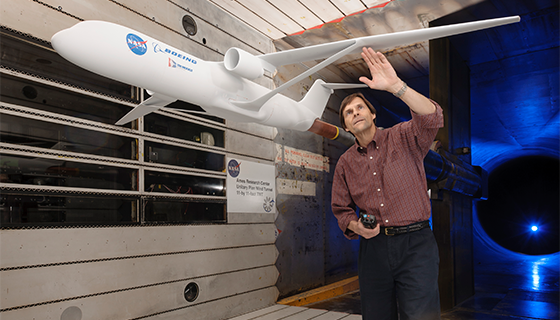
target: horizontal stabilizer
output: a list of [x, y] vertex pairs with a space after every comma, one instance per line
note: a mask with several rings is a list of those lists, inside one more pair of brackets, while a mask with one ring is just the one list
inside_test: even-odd
[[181, 112], [186, 113], [198, 114], [207, 115], [212, 115], [205, 111], [190, 110], [184, 109], [174, 108], [170, 108], [166, 107], [162, 109], [165, 110], [169, 110]]
[[117, 125], [122, 125], [134, 120], [140, 117], [148, 114], [162, 108], [167, 105], [176, 101], [176, 99], [160, 94], [154, 93], [151, 97], [144, 101], [140, 104], [115, 123]]
[[350, 89], [361, 88], [365, 88], [369, 87], [364, 83], [356, 84], [336, 83], [325, 83], [321, 86], [331, 89]]

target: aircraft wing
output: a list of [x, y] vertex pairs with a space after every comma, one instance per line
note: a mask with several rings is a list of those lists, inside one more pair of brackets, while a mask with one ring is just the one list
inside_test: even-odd
[[266, 63], [276, 67], [283, 65], [313, 60], [327, 58], [326, 59], [275, 89], [264, 95], [252, 101], [236, 102], [231, 102], [238, 106], [250, 110], [257, 110], [267, 101], [273, 96], [330, 64], [336, 60], [348, 54], [357, 53], [361, 51], [363, 47], [371, 47], [376, 50], [450, 36], [484, 29], [512, 23], [519, 22], [520, 16], [512, 16], [510, 17], [500, 18], [428, 28], [363, 37], [322, 44], [278, 52], [255, 56]]
[[[521, 21], [519, 16], [508, 17], [492, 19], [427, 28], [377, 35], [362, 37], [317, 45], [260, 55], [256, 57], [276, 67], [284, 65], [307, 61], [321, 59], [330, 57], [344, 50], [346, 54], [359, 53], [363, 47], [371, 47], [377, 51], [396, 46], [414, 43], [470, 32], [513, 23]], [[346, 51], [350, 46], [352, 49]]]

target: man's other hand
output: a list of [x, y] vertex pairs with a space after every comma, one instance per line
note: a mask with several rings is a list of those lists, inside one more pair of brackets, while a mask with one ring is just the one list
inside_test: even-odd
[[380, 226], [379, 224], [373, 229], [366, 228], [360, 221], [351, 221], [348, 226], [349, 229], [366, 239], [368, 239], [372, 238], [376, 236], [380, 233]]

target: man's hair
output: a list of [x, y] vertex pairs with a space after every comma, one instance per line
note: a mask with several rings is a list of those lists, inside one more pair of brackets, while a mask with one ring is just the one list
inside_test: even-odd
[[[347, 129], [345, 122], [345, 119], [343, 111], [348, 104], [356, 98], [361, 98], [364, 102], [372, 114], [376, 115], [376, 110], [370, 102], [365, 98], [363, 94], [358, 92], [359, 93], [355, 93], [348, 96], [342, 101], [339, 112], [339, 118], [341, 125], [343, 129]], [[376, 119], [374, 119], [374, 124], [376, 123]]]

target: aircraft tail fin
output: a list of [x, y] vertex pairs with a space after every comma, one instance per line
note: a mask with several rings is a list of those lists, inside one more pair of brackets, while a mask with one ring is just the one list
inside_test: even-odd
[[299, 103], [301, 105], [311, 110], [319, 119], [323, 113], [327, 103], [331, 95], [335, 89], [345, 89], [364, 88], [368, 86], [362, 83], [360, 84], [332, 83], [326, 83], [322, 80], [316, 80], [309, 91], [305, 96]]
[[304, 97], [299, 103], [301, 105], [305, 107], [311, 111], [319, 118], [320, 118], [333, 91], [334, 90], [323, 85], [326, 84], [323, 80], [316, 80], [308, 92]]
[[167, 105], [177, 100], [175, 99], [161, 94], [155, 93], [152, 96], [137, 106], [115, 123], [117, 125], [122, 125], [127, 123], [140, 117], [148, 114], [162, 108]]
[[332, 93], [333, 93], [333, 89], [328, 88], [324, 86], [325, 82], [322, 80], [316, 80], [305, 96], [300, 100], [298, 104], [305, 107], [311, 111], [319, 118], [320, 118]]

